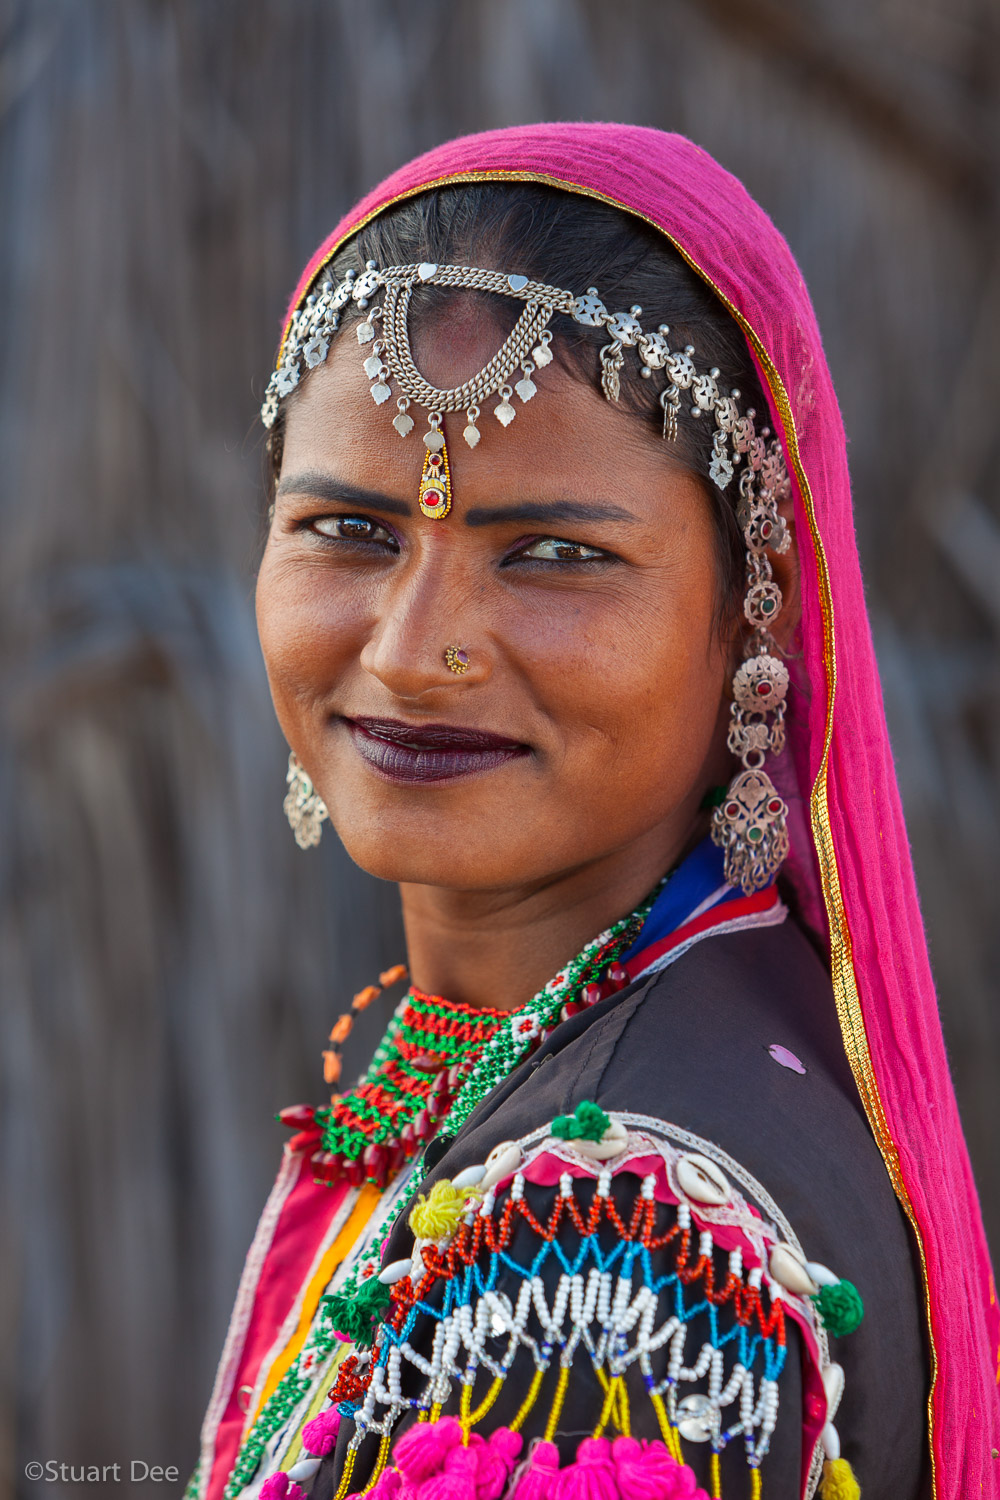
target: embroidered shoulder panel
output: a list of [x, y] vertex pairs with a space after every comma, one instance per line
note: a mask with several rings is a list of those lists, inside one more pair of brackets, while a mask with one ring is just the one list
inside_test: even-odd
[[[637, 1462], [635, 1453], [607, 1443], [604, 1435], [656, 1434], [657, 1461], [685, 1467], [685, 1453], [708, 1452], [711, 1489], [720, 1494], [720, 1459], [733, 1446], [743, 1451], [749, 1495], [761, 1496], [761, 1473], [778, 1421], [789, 1324], [798, 1329], [802, 1371], [802, 1407], [785, 1418], [802, 1424], [802, 1495], [814, 1494], [825, 1463], [846, 1497], [857, 1490], [832, 1421], [843, 1387], [843, 1370], [829, 1358], [828, 1334], [850, 1332], [863, 1314], [855, 1288], [807, 1257], [791, 1226], [761, 1183], [713, 1143], [665, 1121], [583, 1105], [520, 1141], [505, 1142], [482, 1164], [434, 1186], [409, 1215], [415, 1239], [412, 1257], [381, 1269], [378, 1290], [388, 1304], [371, 1352], [345, 1360], [332, 1396], [336, 1409], [356, 1424], [339, 1490], [349, 1495], [354, 1454], [369, 1434], [380, 1436], [379, 1470], [366, 1485], [396, 1491], [416, 1429], [399, 1438], [388, 1469], [393, 1434], [410, 1422], [431, 1423], [443, 1467], [450, 1443], [478, 1451], [490, 1412], [509, 1409], [504, 1433], [539, 1435], [550, 1448], [571, 1405], [577, 1435], [582, 1424], [605, 1448], [578, 1452], [578, 1462]], [[523, 1463], [497, 1497], [524, 1482]]]

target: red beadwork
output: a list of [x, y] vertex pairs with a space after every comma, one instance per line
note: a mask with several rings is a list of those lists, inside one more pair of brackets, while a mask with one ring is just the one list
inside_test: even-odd
[[283, 1108], [279, 1113], [278, 1118], [281, 1123], [292, 1130], [303, 1130], [309, 1128], [314, 1124], [315, 1107], [307, 1104], [300, 1104]]
[[629, 983], [629, 975], [627, 970], [622, 964], [612, 964], [609, 969], [607, 976], [608, 982], [617, 989], [624, 987]]

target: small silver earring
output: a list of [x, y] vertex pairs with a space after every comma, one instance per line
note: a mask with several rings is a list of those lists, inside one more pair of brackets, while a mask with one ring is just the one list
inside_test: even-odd
[[316, 791], [310, 778], [294, 753], [290, 752], [286, 779], [288, 788], [283, 803], [284, 811], [299, 847], [306, 850], [319, 844], [322, 832], [322, 824], [328, 817], [328, 810]]

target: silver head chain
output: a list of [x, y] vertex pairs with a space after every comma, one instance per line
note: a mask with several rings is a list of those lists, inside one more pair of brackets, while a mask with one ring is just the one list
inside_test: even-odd
[[[787, 808], [762, 767], [767, 753], [780, 754], [784, 744], [784, 716], [790, 676], [770, 633], [783, 602], [767, 553], [787, 551], [791, 537], [777, 507], [791, 492], [781, 445], [765, 426], [758, 434], [752, 407], [741, 413], [739, 390], [721, 391], [717, 367], [699, 374], [693, 345], [671, 349], [667, 324], [647, 333], [640, 324], [641, 307], [610, 313], [593, 286], [581, 297], [519, 274], [427, 262], [381, 269], [370, 259], [362, 272], [350, 269], [338, 284], [325, 278], [294, 313], [260, 411], [265, 427], [273, 427], [282, 400], [292, 393], [305, 373], [325, 361], [344, 309], [352, 302], [364, 316], [356, 331], [359, 344], [369, 350], [363, 364], [373, 400], [379, 407], [397, 393], [394, 429], [404, 439], [416, 425], [408, 410], [413, 403], [427, 411], [426, 454], [419, 501], [424, 515], [443, 519], [452, 507], [443, 422], [444, 413], [465, 412], [464, 442], [474, 449], [481, 439], [478, 423], [484, 401], [499, 396], [493, 414], [505, 429], [518, 415], [513, 398], [526, 405], [538, 391], [532, 375], [552, 362], [550, 320], [557, 311], [582, 325], [605, 328], [609, 340], [600, 351], [602, 391], [609, 402], [618, 402], [626, 350], [635, 349], [644, 379], [663, 370], [665, 383], [659, 395], [664, 440], [676, 441], [684, 393], [688, 393], [690, 418], [715, 417], [709, 475], [723, 491], [739, 469], [738, 521], [746, 544], [745, 616], [750, 628], [743, 663], [734, 678], [728, 748], [743, 763], [712, 819], [712, 839], [726, 851], [726, 879], [750, 893], [769, 883], [788, 852]], [[484, 291], [516, 299], [525, 305], [513, 328], [491, 360], [470, 380], [449, 389], [432, 386], [415, 367], [409, 336], [409, 311], [414, 288], [425, 285]]]

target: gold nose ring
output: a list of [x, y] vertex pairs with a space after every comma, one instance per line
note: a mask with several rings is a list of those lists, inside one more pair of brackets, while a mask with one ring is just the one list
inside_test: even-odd
[[457, 675], [463, 675], [468, 671], [470, 659], [468, 654], [462, 647], [450, 646], [445, 649], [444, 658], [449, 670]]

